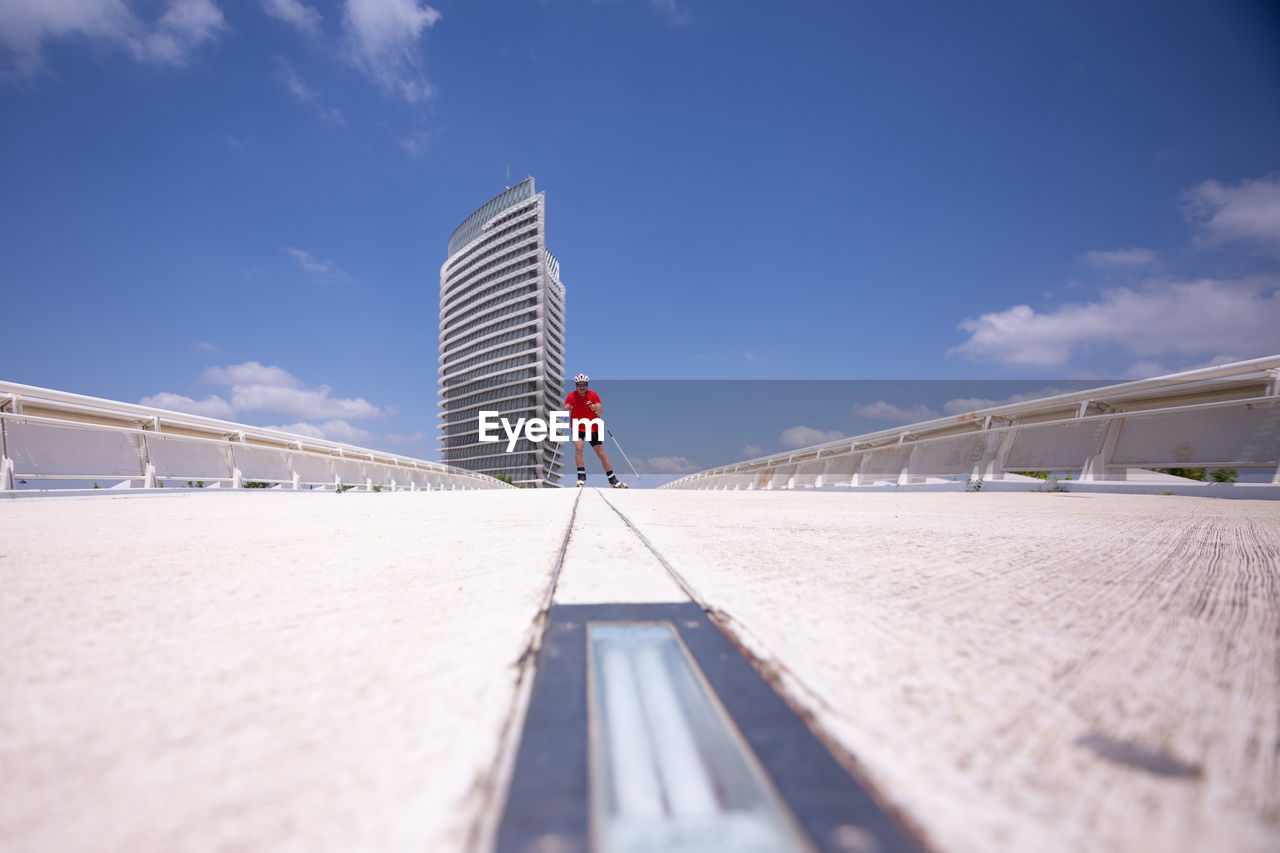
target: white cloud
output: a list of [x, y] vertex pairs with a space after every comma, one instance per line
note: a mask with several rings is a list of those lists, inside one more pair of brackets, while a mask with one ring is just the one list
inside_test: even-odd
[[1280, 174], [1243, 182], [1236, 186], [1225, 186], [1215, 180], [1205, 181], [1187, 192], [1188, 219], [1199, 224], [1201, 232], [1197, 242], [1204, 246], [1216, 246], [1230, 242], [1261, 243], [1280, 249]]
[[352, 281], [351, 276], [337, 267], [333, 261], [320, 261], [307, 251], [293, 247], [285, 247], [285, 251], [294, 256], [303, 270], [306, 272], [337, 281]]
[[1142, 360], [1132, 364], [1124, 374], [1124, 378], [1135, 379], [1143, 379], [1163, 375], [1171, 372], [1158, 362], [1146, 360]]
[[212, 343], [207, 341], [196, 343], [193, 347], [194, 350], [201, 352], [213, 353], [218, 351], [218, 347]]
[[335, 125], [346, 126], [348, 122], [341, 110], [335, 107], [331, 107], [319, 106], [316, 113], [319, 118], [324, 121]]
[[296, 99], [303, 103], [310, 103], [318, 99], [318, 93], [310, 88], [304, 83], [291, 64], [286, 60], [278, 56], [274, 58], [278, 67], [277, 76]]
[[163, 392], [143, 398], [139, 401], [140, 405], [221, 419], [231, 419], [235, 413], [233, 407], [225, 400], [215, 395], [210, 395], [203, 400], [197, 401], [192, 398], [167, 392]]
[[[1227, 364], [1241, 359], [1237, 356], [1230, 354], [1219, 354], [1212, 357], [1196, 362], [1179, 365], [1176, 369], [1171, 369], [1156, 361], [1142, 360], [1134, 363], [1123, 373], [1123, 377], [1129, 379], [1145, 379], [1177, 372], [1193, 370]], [[1258, 353], [1263, 356], [1273, 353]]]
[[353, 425], [344, 420], [336, 419], [323, 422], [320, 427], [325, 437], [332, 440], [356, 444], [369, 444], [375, 436], [371, 432]]
[[1153, 266], [1158, 263], [1158, 253], [1154, 250], [1142, 248], [1132, 248], [1123, 250], [1105, 251], [1089, 251], [1080, 256], [1083, 261], [1093, 266], [1101, 268], [1136, 268]]
[[765, 453], [764, 448], [750, 444], [745, 444], [741, 450], [742, 455], [746, 458], [752, 458], [761, 456]]
[[292, 388], [300, 388], [303, 382], [279, 366], [265, 366], [255, 360], [240, 364], [223, 367], [211, 367], [205, 370], [201, 377], [203, 381], [213, 384], [224, 385], [259, 385]]
[[263, 10], [269, 15], [289, 24], [308, 36], [315, 37], [319, 35], [322, 16], [315, 8], [306, 5], [296, 0], [261, 0]]
[[329, 386], [322, 386], [312, 389], [283, 387], [276, 385], [249, 384], [232, 386], [230, 397], [231, 405], [238, 411], [260, 411], [308, 420], [343, 419], [366, 419], [385, 415], [389, 412], [361, 398], [331, 398]]
[[263, 427], [265, 429], [274, 430], [312, 438], [322, 439], [327, 438], [321, 428], [313, 424], [302, 422], [292, 424], [284, 425], [270, 425]]
[[[277, 76], [289, 91], [300, 103], [312, 106], [323, 121], [338, 125], [347, 125], [347, 120], [339, 109], [326, 106], [320, 93], [308, 86], [289, 62], [278, 55], [275, 60], [278, 67]], [[310, 259], [310, 254], [291, 248], [287, 250], [296, 255], [300, 254]]]
[[429, 133], [424, 131], [415, 131], [399, 138], [398, 143], [403, 150], [410, 155], [415, 156], [425, 153], [429, 149], [431, 141], [431, 137]]
[[878, 401], [871, 404], [854, 404], [851, 408], [852, 416], [880, 420], [892, 421], [902, 424], [908, 424], [933, 419], [939, 416], [927, 406], [922, 404], [908, 408], [901, 407], [884, 401]]
[[165, 10], [154, 23], [149, 24], [140, 19], [124, 0], [5, 0], [0, 5], [0, 42], [12, 53], [14, 68], [19, 76], [30, 76], [44, 68], [43, 47], [47, 41], [76, 36], [114, 44], [128, 50], [136, 59], [161, 64], [184, 64], [200, 45], [217, 37], [226, 27], [220, 8], [211, 0], [169, 0]]
[[423, 103], [433, 95], [434, 89], [421, 75], [415, 58], [423, 31], [436, 23], [442, 17], [437, 10], [416, 0], [345, 0], [344, 25], [349, 60], [387, 93], [398, 96], [410, 103]]
[[0, 42], [12, 52], [17, 72], [21, 75], [29, 75], [39, 70], [43, 64], [42, 46], [45, 40], [77, 35], [123, 43], [138, 24], [129, 8], [119, 0], [7, 0], [0, 4]]
[[685, 457], [654, 457], [640, 461], [642, 466], [657, 473], [677, 474], [694, 472], [703, 467]]
[[686, 25], [691, 21], [691, 17], [688, 11], [683, 9], [678, 5], [677, 0], [651, 0], [651, 6], [656, 10], [665, 15], [672, 24], [680, 26]]
[[194, 51], [203, 43], [214, 39], [225, 27], [225, 21], [219, 7], [211, 0], [171, 0], [168, 8], [151, 31], [131, 40], [131, 48], [136, 58], [163, 64], [181, 65], [186, 63]]
[[248, 140], [234, 135], [228, 134], [225, 139], [227, 147], [236, 152], [244, 152], [249, 146]]
[[266, 428], [308, 437], [354, 444], [369, 444], [375, 436], [369, 431], [354, 426], [343, 420], [331, 420], [318, 425], [306, 422], [299, 422], [291, 424], [267, 426]]
[[783, 447], [791, 449], [829, 442], [845, 437], [843, 433], [835, 431], [824, 430], [798, 425], [783, 430], [780, 434], [779, 441]]
[[251, 361], [243, 363], [205, 369], [201, 381], [230, 387], [228, 400], [213, 394], [201, 401], [173, 393], [164, 392], [143, 399], [140, 404], [230, 420], [247, 412], [260, 412], [298, 419], [297, 423], [269, 428], [306, 436], [367, 445], [375, 436], [365, 429], [353, 425], [351, 421], [380, 417], [395, 413], [395, 408], [377, 406], [361, 398], [333, 398], [329, 386], [306, 387], [303, 382], [284, 369]]
[[945, 402], [942, 407], [943, 411], [949, 415], [963, 414], [997, 406], [1034, 400], [1069, 393], [1076, 389], [1072, 389], [1053, 387], [1047, 387], [1033, 391], [1016, 394], [999, 400], [984, 398], [954, 398]]
[[1115, 346], [1142, 358], [1176, 355], [1185, 357], [1230, 356], [1244, 359], [1276, 351], [1280, 343], [1280, 278], [1229, 281], [1209, 279], [1181, 282], [1152, 282], [1141, 289], [1120, 288], [1102, 291], [1099, 301], [1064, 305], [1041, 314], [1024, 304], [964, 321], [958, 327], [971, 335], [968, 340], [947, 352], [978, 360], [1022, 367], [1059, 367], [1067, 363], [1074, 351], [1085, 346]]
[[[209, 368], [201, 375], [204, 382], [231, 386], [230, 404], [237, 411], [261, 411], [312, 420], [332, 420], [335, 424], [344, 419], [366, 419], [390, 414], [391, 410], [378, 407], [361, 398], [331, 398], [329, 387], [323, 385], [309, 389], [296, 377], [278, 366], [265, 366], [255, 360], [241, 364]], [[333, 427], [336, 431], [344, 428], [340, 424]]]

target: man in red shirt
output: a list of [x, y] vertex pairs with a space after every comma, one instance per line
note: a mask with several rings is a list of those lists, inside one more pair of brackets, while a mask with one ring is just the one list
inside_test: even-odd
[[577, 487], [585, 487], [586, 475], [584, 452], [584, 440], [590, 443], [600, 460], [609, 482], [613, 488], [627, 488], [626, 484], [617, 479], [602, 445], [602, 420], [592, 425], [586, 422], [602, 417], [602, 405], [598, 393], [588, 390], [589, 377], [581, 372], [574, 377], [575, 389], [566, 399], [564, 405], [569, 411], [577, 470]]

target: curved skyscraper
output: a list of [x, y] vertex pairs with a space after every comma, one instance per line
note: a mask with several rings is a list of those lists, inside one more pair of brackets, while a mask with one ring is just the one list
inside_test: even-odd
[[514, 423], [517, 418], [548, 418], [549, 412], [562, 408], [565, 370], [565, 296], [557, 260], [545, 247], [545, 195], [536, 193], [532, 176], [489, 200], [461, 223], [450, 238], [447, 257], [440, 274], [439, 398], [444, 461], [448, 464], [490, 474], [508, 473], [518, 483], [532, 486], [557, 485], [560, 478], [559, 443], [519, 441], [508, 454], [506, 442], [479, 442], [478, 412], [497, 411]]

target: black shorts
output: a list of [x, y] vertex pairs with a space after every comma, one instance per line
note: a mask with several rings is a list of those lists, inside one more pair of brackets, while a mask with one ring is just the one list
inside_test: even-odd
[[597, 429], [588, 429], [586, 425], [578, 425], [573, 436], [575, 440], [585, 440], [594, 447], [602, 445], [601, 430]]

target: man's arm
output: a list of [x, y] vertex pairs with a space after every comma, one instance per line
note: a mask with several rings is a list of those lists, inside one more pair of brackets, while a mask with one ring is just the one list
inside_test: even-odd
[[602, 417], [603, 408], [598, 395], [596, 395], [596, 401], [588, 404], [595, 414]]

